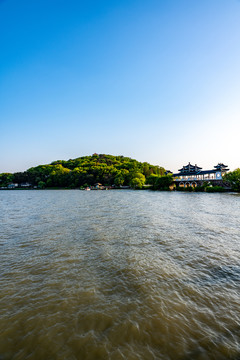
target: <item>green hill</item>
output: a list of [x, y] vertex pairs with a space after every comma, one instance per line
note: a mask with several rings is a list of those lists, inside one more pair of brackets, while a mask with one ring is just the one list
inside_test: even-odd
[[44, 187], [49, 188], [54, 187], [77, 188], [84, 186], [89, 186], [100, 183], [106, 186], [115, 184], [116, 186], [125, 185], [129, 185], [133, 187], [141, 187], [145, 182], [146, 177], [148, 177], [153, 174], [159, 175], [163, 175], [165, 171], [164, 167], [155, 166], [145, 162], [142, 163], [129, 157], [100, 154], [94, 154], [91, 156], [86, 156], [68, 160], [58, 160], [46, 165], [41, 165], [31, 168], [26, 171], [12, 174], [0, 173], [0, 187], [7, 186], [11, 183], [15, 183], [19, 184], [28, 183], [32, 186]]

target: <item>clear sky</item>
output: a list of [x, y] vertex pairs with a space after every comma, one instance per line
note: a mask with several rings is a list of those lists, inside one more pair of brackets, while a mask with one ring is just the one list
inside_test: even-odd
[[211, 168], [219, 162], [225, 162], [233, 170], [240, 165], [240, 0], [234, 0], [33, 0], [0, 0], [0, 172], [24, 171], [30, 167], [60, 159], [66, 159], [97, 153], [127, 156], [175, 171], [190, 161], [206, 169]]

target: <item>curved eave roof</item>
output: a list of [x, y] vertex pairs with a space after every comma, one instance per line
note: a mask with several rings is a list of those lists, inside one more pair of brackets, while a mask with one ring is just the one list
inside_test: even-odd
[[177, 170], [180, 172], [184, 172], [182, 171], [190, 172], [199, 171], [203, 168], [197, 166], [196, 164], [194, 165], [193, 165], [189, 162], [188, 164], [184, 166], [180, 169]]
[[[190, 171], [193, 172], [199, 171], [203, 168], [200, 167], [190, 166]], [[180, 172], [188, 171], [189, 173], [189, 167], [187, 166], [185, 167], [184, 167], [180, 169], [177, 170]]]
[[[224, 163], [220, 163], [215, 166], [213, 167], [218, 169], [225, 168], [229, 167], [228, 166], [223, 164]], [[226, 169], [226, 170], [227, 170], [228, 169]]]

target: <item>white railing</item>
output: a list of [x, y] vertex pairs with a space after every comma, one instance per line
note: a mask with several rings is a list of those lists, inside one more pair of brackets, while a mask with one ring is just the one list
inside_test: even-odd
[[210, 178], [204, 177], [206, 178], [188, 178], [180, 179], [178, 178], [173, 180], [179, 182], [184, 181], [182, 182], [187, 181], [211, 181], [218, 180], [222, 180], [222, 178]]

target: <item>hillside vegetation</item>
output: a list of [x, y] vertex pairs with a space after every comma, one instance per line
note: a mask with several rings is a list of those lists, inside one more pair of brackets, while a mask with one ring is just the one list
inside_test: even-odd
[[106, 186], [110, 186], [114, 184], [117, 186], [130, 186], [134, 188], [140, 188], [145, 184], [146, 180], [154, 175], [163, 176], [165, 172], [164, 167], [155, 166], [145, 162], [142, 163], [128, 157], [107, 155], [103, 154], [94, 154], [91, 156], [86, 156], [68, 160], [58, 160], [46, 165], [41, 165], [28, 169], [27, 171], [14, 173], [4, 173], [0, 174], [0, 187], [8, 186], [11, 183], [24, 184], [28, 183], [32, 186], [36, 186], [42, 188], [60, 187], [69, 188], [77, 188], [83, 186], [89, 186], [100, 183]]

